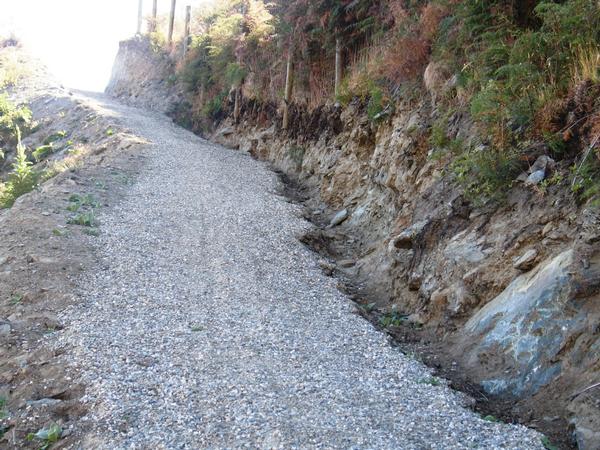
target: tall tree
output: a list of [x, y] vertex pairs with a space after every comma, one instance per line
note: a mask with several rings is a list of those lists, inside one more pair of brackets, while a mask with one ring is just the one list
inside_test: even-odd
[[174, 23], [175, 17], [176, 4], [176, 0], [172, 0], [171, 2], [171, 6], [169, 18], [168, 39], [168, 43], [169, 47], [171, 47], [173, 40]]

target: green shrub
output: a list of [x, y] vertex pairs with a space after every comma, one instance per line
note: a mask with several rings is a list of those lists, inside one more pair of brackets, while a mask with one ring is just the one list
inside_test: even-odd
[[[0, 397], [0, 420], [4, 419], [6, 418], [8, 414], [6, 410], [6, 404], [7, 402], [5, 397], [1, 396]], [[2, 437], [3, 431], [2, 427], [0, 427], [0, 438]]]
[[[553, 111], [577, 84], [585, 80], [600, 80], [600, 7], [592, 0], [539, 1], [534, 9], [522, 9], [518, 4], [499, 0], [466, 0], [457, 5], [450, 16], [442, 20], [433, 49], [434, 59], [445, 63], [458, 72], [458, 85], [468, 97], [470, 113], [493, 150], [460, 152], [458, 142], [451, 144], [462, 154], [452, 165], [456, 179], [473, 199], [499, 198], [507, 191], [519, 169], [518, 142], [535, 141], [543, 137], [554, 157], [564, 156], [566, 149], [565, 143], [553, 127], [553, 120], [546, 120], [547, 111]], [[581, 199], [595, 197], [595, 186], [591, 180], [599, 175], [591, 168], [583, 170], [580, 178], [574, 185]], [[436, 148], [445, 148], [449, 145], [445, 122], [433, 126], [429, 143]]]
[[353, 99], [355, 95], [350, 88], [348, 78], [344, 78], [340, 85], [340, 90], [338, 95], [336, 99], [342, 106], [348, 106]]
[[228, 94], [227, 90], [222, 92], [209, 100], [205, 105], [203, 109], [203, 114], [206, 116], [211, 118], [215, 120], [219, 118], [223, 111], [223, 104]]
[[83, 213], [81, 213], [69, 218], [67, 221], [68, 224], [77, 225], [88, 227], [95, 227], [96, 223], [95, 215], [93, 211], [94, 210]]
[[478, 205], [490, 201], [497, 201], [501, 199], [512, 185], [513, 181], [520, 172], [521, 168], [518, 162], [518, 154], [514, 151], [501, 151], [491, 148], [483, 149], [470, 149], [464, 152], [453, 161], [451, 166], [455, 179], [464, 190], [466, 197]]
[[92, 194], [88, 194], [82, 195], [78, 194], [74, 194], [69, 197], [69, 202], [72, 204], [76, 204], [79, 206], [88, 206], [92, 208], [97, 208], [101, 205], [99, 203]]
[[441, 149], [445, 148], [449, 140], [447, 133], [447, 123], [441, 124], [437, 122], [433, 124], [431, 129], [431, 133], [429, 137], [429, 142], [430, 146], [436, 149]]
[[462, 66], [460, 79], [472, 94], [471, 113], [493, 137], [495, 145], [503, 150], [511, 146], [514, 132], [518, 129], [519, 137], [529, 129], [535, 116], [547, 103], [567, 94], [568, 89], [576, 82], [573, 72], [583, 65], [583, 73], [595, 72], [597, 64], [595, 57], [600, 47], [600, 8], [591, 0], [568, 0], [563, 2], [541, 1], [531, 13], [537, 21], [538, 27], [522, 27], [523, 23], [531, 22], [528, 17], [517, 17], [517, 13], [502, 0], [467, 0], [456, 9], [454, 17], [443, 19], [433, 53], [438, 58], [453, 62], [457, 69]]
[[19, 127], [21, 129], [28, 127], [31, 122], [32, 114], [30, 109], [24, 106], [18, 106], [11, 102], [6, 94], [0, 94], [0, 138], [7, 140], [12, 137], [16, 137], [15, 132], [15, 127]]
[[54, 149], [53, 145], [51, 144], [46, 144], [48, 145], [43, 145], [37, 148], [32, 153], [32, 155], [36, 161], [37, 162], [39, 162], [44, 159], [48, 156], [53, 153]]
[[385, 96], [384, 88], [375, 81], [365, 76], [361, 76], [356, 78], [353, 82], [352, 88], [347, 77], [343, 80], [340, 87], [340, 92], [336, 99], [343, 105], [348, 105], [354, 98], [358, 98], [367, 104], [367, 115], [370, 121], [375, 121], [380, 118], [380, 114], [384, 111], [390, 100]]
[[433, 123], [428, 140], [429, 145], [433, 151], [430, 156], [431, 159], [436, 160], [440, 159], [444, 154], [448, 152], [453, 155], [459, 155], [463, 153], [465, 143], [463, 139], [459, 138], [452, 139], [448, 134], [448, 124], [451, 117], [456, 111], [453, 109], [449, 109]]
[[501, 149], [506, 147], [510, 139], [512, 132], [507, 126], [511, 118], [510, 112], [508, 106], [510, 99], [506, 92], [501, 84], [493, 80], [489, 80], [487, 84], [476, 94], [472, 97], [470, 108], [471, 115], [488, 129], [492, 136], [496, 145]]
[[369, 120], [373, 121], [377, 120], [384, 109], [384, 94], [382, 89], [377, 86], [373, 86], [370, 90], [369, 94], [369, 98], [367, 106], [367, 113]]
[[560, 134], [545, 132], [543, 132], [543, 136], [544, 140], [548, 145], [551, 152], [554, 157], [559, 157], [563, 155], [566, 151], [566, 144], [564, 140]]
[[230, 63], [226, 65], [225, 74], [225, 80], [227, 84], [233, 87], [240, 87], [244, 79], [247, 75], [247, 70], [237, 63]]
[[50, 448], [53, 444], [59, 441], [61, 437], [63, 432], [60, 426], [56, 424], [51, 424], [49, 427], [40, 429], [35, 433], [30, 433], [26, 436], [28, 441], [37, 441], [40, 446], [40, 450], [46, 450]]
[[50, 135], [44, 140], [43, 144], [45, 145], [49, 145], [55, 142], [65, 138], [67, 135], [66, 131], [62, 130], [54, 133]]
[[66, 209], [73, 213], [77, 213], [67, 219], [67, 223], [73, 225], [78, 225], [93, 228], [98, 224], [95, 216], [95, 210], [100, 207], [100, 203], [95, 198], [92, 194], [86, 194], [82, 195], [78, 194], [74, 194], [69, 197], [69, 204]]
[[161, 53], [166, 45], [166, 38], [163, 33], [159, 32], [160, 31], [156, 31], [150, 33], [148, 37], [149, 39], [149, 43], [151, 48], [154, 53]]
[[393, 310], [383, 315], [379, 318], [379, 322], [380, 326], [385, 327], [383, 328], [392, 326], [399, 327], [407, 322], [408, 315], [401, 313], [394, 309]]
[[16, 126], [16, 135], [17, 139], [16, 156], [15, 161], [12, 166], [13, 169], [8, 177], [8, 182], [2, 185], [0, 189], [0, 208], [8, 208], [12, 206], [17, 198], [25, 194], [30, 192], [37, 186], [39, 177], [37, 173], [32, 167], [32, 163], [28, 161], [25, 147], [21, 144], [21, 134], [19, 128]]
[[588, 155], [588, 157], [572, 166], [570, 179], [571, 183], [571, 189], [578, 201], [583, 202], [590, 201], [591, 206], [600, 206], [600, 164], [597, 159]]
[[201, 88], [207, 89], [211, 84], [211, 71], [209, 59], [209, 55], [210, 39], [205, 35], [193, 37], [188, 56], [184, 65], [178, 74], [178, 78], [189, 92], [195, 92]]

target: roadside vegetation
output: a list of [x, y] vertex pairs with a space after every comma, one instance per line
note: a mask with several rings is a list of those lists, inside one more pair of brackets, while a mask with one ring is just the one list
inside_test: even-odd
[[[65, 130], [48, 131], [46, 136], [43, 129], [33, 116], [32, 112], [27, 105], [15, 104], [9, 93], [19, 89], [19, 83], [29, 75], [29, 69], [23, 53], [19, 48], [19, 41], [13, 37], [0, 42], [0, 209], [11, 208], [19, 197], [30, 192], [46, 181], [60, 173], [77, 167], [82, 153], [81, 146], [72, 139]], [[25, 146], [24, 140], [35, 133], [33, 140], [38, 145]]]
[[[567, 178], [578, 201], [596, 200], [600, 191], [600, 169], [597, 137], [600, 133], [600, 8], [595, 0], [538, 1], [480, 0], [383, 0], [330, 0], [306, 1], [219, 0], [214, 7], [194, 11], [190, 50], [179, 64], [178, 77], [193, 99], [179, 115], [185, 125], [204, 130], [231, 113], [237, 121], [241, 103], [246, 100], [288, 108], [294, 106], [308, 112], [334, 102], [344, 105], [359, 99], [372, 122], [383, 122], [400, 104], [418, 101], [431, 95], [436, 117], [428, 139], [437, 157], [447, 156], [455, 179], [472, 199], [498, 198], [510, 188], [517, 175], [533, 163], [541, 151], [558, 161], [570, 161], [573, 169]], [[449, 126], [449, 120], [458, 115], [468, 115], [475, 125], [479, 139], [461, 140]], [[166, 48], [165, 40], [159, 29], [150, 35], [156, 52]], [[428, 93], [422, 80], [425, 71], [433, 81]], [[285, 103], [287, 81], [294, 89]]]
[[[29, 75], [29, 69], [22, 59], [20, 53], [15, 51], [11, 52], [3, 52], [0, 56], [0, 89], [3, 89], [15, 86], [24, 78]], [[14, 37], [10, 37], [5, 39], [0, 39], [0, 49], [5, 48], [18, 48], [20, 44], [19, 40]]]
[[[18, 197], [31, 191], [38, 185], [39, 175], [32, 167], [34, 162], [30, 161], [31, 156], [22, 142], [23, 135], [33, 131], [37, 125], [32, 119], [32, 112], [27, 106], [14, 104], [6, 93], [6, 89], [15, 87], [22, 78], [26, 76], [27, 70], [19, 59], [19, 53], [8, 51], [0, 54], [0, 169], [9, 167], [8, 173], [0, 182], [0, 208], [7, 208], [12, 206]], [[9, 38], [0, 42], [0, 48], [7, 48], [18, 47], [19, 43], [15, 38]], [[8, 154], [12, 153], [12, 162], [8, 163]], [[0, 170], [1, 174], [7, 170]]]
[[[33, 119], [31, 111], [27, 106], [14, 104], [5, 93], [0, 93], [0, 208], [10, 208], [19, 197], [32, 191], [40, 184], [67, 169], [74, 167], [78, 150], [74, 148], [74, 144], [68, 137], [65, 131], [60, 131], [53, 133], [45, 138], [41, 145], [32, 150], [28, 149], [23, 143], [23, 137], [39, 130], [39, 126]], [[68, 155], [56, 161], [50, 161], [51, 155], [64, 150]]]
[[109, 153], [120, 159], [123, 150], [138, 143], [132, 136], [129, 142], [108, 115], [99, 114], [86, 102], [79, 102], [45, 75], [44, 68], [12, 39], [0, 40], [0, 213], [4, 232], [0, 241], [0, 265], [5, 276], [0, 284], [0, 345], [3, 351], [0, 372], [5, 375], [3, 388], [0, 392], [0, 448], [48, 449], [69, 445], [71, 424], [82, 411], [77, 388], [65, 376], [64, 365], [58, 356], [48, 349], [50, 334], [63, 328], [57, 315], [73, 301], [64, 293], [71, 289], [71, 275], [88, 263], [89, 242], [80, 235], [97, 236], [101, 229], [97, 214], [111, 187], [126, 183], [123, 179], [130, 172], [118, 171], [102, 160]]
[[[0, 143], [3, 149], [14, 145], [15, 151], [14, 161], [11, 165], [12, 169], [8, 174], [5, 181], [0, 183], [0, 208], [6, 208], [12, 206], [15, 200], [20, 196], [31, 191], [36, 187], [38, 180], [38, 175], [32, 168], [32, 162], [28, 160], [28, 155], [25, 147], [22, 143], [22, 130], [29, 131], [31, 124], [31, 112], [27, 107], [14, 105], [5, 94], [0, 96]], [[6, 150], [0, 150], [0, 157], [2, 161], [6, 158]]]

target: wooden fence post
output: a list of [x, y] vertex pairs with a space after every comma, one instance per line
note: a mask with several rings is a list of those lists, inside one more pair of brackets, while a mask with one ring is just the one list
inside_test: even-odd
[[174, 24], [175, 14], [176, 4], [176, 0], [172, 0], [171, 3], [171, 7], [169, 19], [168, 38], [168, 46], [171, 47], [172, 45], [173, 38]]
[[282, 126], [283, 130], [288, 130], [289, 118], [289, 108], [291, 100], [293, 85], [293, 45], [289, 44], [286, 68], [286, 79], [284, 99], [283, 121]]
[[241, 87], [237, 87], [235, 88], [234, 101], [234, 123], [237, 124], [239, 123], [239, 119], [241, 106]]
[[204, 81], [202, 81], [200, 82], [199, 95], [199, 102], [200, 108], [201, 110], [204, 106], [204, 98], [205, 94]]
[[143, 19], [143, 0], [139, 0], [138, 3], [138, 12], [137, 29], [137, 33], [135, 34], [141, 34]]
[[343, 71], [342, 64], [343, 64], [342, 57], [342, 48], [341, 39], [338, 37], [336, 37], [335, 48], [335, 87], [334, 89], [336, 100], [340, 93], [340, 89], [342, 77], [342, 69]]
[[190, 37], [190, 32], [191, 10], [191, 6], [187, 4], [186, 8], [185, 27], [183, 46], [183, 53], [184, 59], [186, 55], [188, 50]]

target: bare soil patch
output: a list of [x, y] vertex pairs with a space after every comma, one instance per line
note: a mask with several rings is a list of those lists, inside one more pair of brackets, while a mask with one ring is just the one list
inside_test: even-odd
[[[143, 142], [119, 127], [114, 118], [104, 115], [93, 102], [81, 95], [58, 89], [19, 91], [20, 100], [30, 104], [35, 118], [41, 123], [37, 131], [25, 141], [31, 147], [56, 130], [64, 130], [78, 146], [77, 158], [62, 172], [44, 183], [36, 190], [19, 198], [11, 209], [0, 210], [0, 396], [4, 403], [0, 425], [0, 448], [39, 448], [42, 443], [38, 440], [28, 441], [27, 435], [56, 423], [62, 430], [62, 438], [55, 448], [65, 448], [74, 442], [72, 423], [85, 413], [80, 400], [85, 388], [74, 382], [75, 376], [61, 361], [61, 356], [70, 349], [55, 346], [55, 333], [65, 326], [58, 318], [61, 311], [78, 300], [74, 293], [74, 279], [84, 270], [98, 270], [90, 243], [96, 234], [102, 232], [102, 223], [85, 226], [85, 215], [118, 202], [123, 192], [132, 181], [141, 162], [139, 154]], [[65, 153], [54, 157], [59, 162], [71, 156]], [[85, 198], [88, 204], [77, 206]]]

